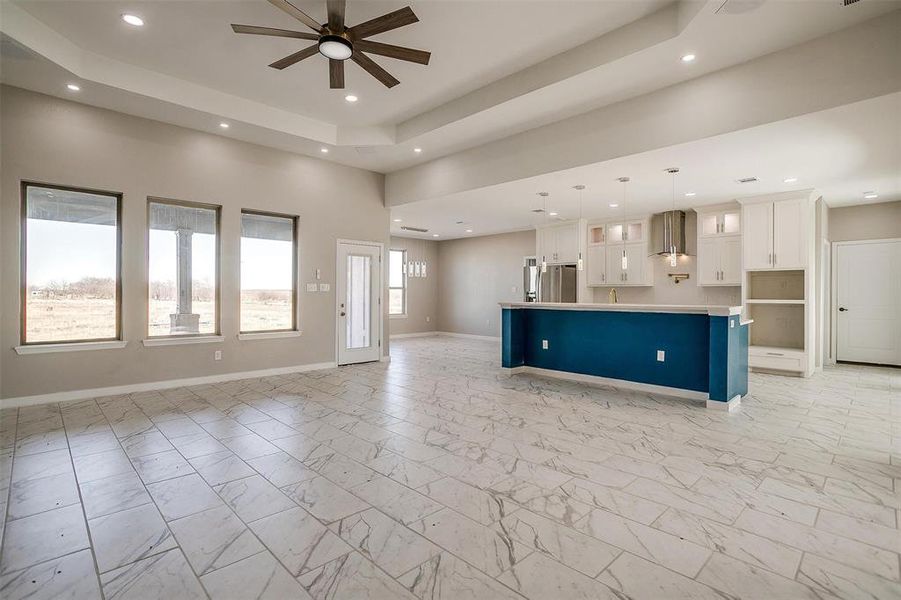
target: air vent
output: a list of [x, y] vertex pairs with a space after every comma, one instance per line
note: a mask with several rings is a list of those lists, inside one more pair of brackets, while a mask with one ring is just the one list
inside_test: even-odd
[[401, 226], [402, 230], [414, 232], [425, 233], [429, 231], [428, 229], [414, 227], [408, 226]]
[[861, 0], [843, 0], [843, 6], [847, 7], [860, 1]]
[[740, 184], [744, 184], [757, 182], [760, 180], [756, 177], [749, 177], [745, 178], [737, 179], [736, 182]]
[[375, 154], [377, 150], [376, 146], [355, 146], [354, 149], [360, 154], [364, 155], [368, 155]]
[[532, 209], [531, 212], [536, 213], [543, 213], [545, 212], [544, 209], [539, 208], [537, 209]]

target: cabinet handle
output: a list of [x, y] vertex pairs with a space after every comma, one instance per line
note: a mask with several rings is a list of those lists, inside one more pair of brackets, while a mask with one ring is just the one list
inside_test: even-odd
[[771, 252], [769, 255], [768, 253], [768, 264], [772, 264], [772, 258], [773, 256]]
[[777, 263], [777, 257], [776, 253], [773, 253], [773, 265], [775, 266]]
[[774, 356], [784, 356], [784, 353], [772, 352], [766, 352], [767, 355]]

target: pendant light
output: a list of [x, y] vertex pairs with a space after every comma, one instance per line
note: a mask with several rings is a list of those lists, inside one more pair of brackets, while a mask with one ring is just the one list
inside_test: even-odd
[[623, 199], [622, 203], [623, 215], [623, 220], [621, 233], [621, 237], [623, 244], [621, 262], [621, 269], [624, 271], [628, 269], [628, 260], [625, 246], [626, 236], [625, 237], [626, 218], [627, 185], [630, 181], [630, 177], [621, 177], [616, 180], [623, 184]]
[[[680, 170], [679, 168], [670, 168], [665, 171], [672, 175], [672, 207], [668, 216], [669, 222], [669, 228], [664, 221], [665, 246], [668, 242], [669, 254], [669, 263], [672, 268], [678, 265], [675, 242], [675, 179]], [[668, 230], [668, 240], [666, 239]]]
[[[586, 186], [581, 184], [572, 187], [579, 192], [579, 227], [581, 232], [582, 224], [583, 202], [582, 193]], [[577, 271], [584, 271], [584, 263], [582, 255], [581, 248], [582, 245], [580, 241], [579, 247], [579, 251], [577, 263]]]
[[[543, 198], [543, 212], [545, 216], [545, 222], [547, 219], [547, 198], [549, 194], [548, 192], [539, 192], [538, 195]], [[541, 272], [546, 274], [547, 270], [547, 266], [546, 255], [542, 255], [541, 266]], [[542, 243], [542, 249], [544, 249], [544, 245]]]

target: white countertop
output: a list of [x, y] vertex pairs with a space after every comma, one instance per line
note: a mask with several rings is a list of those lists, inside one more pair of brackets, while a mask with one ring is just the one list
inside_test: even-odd
[[561, 303], [539, 302], [499, 302], [500, 308], [517, 309], [531, 309], [611, 311], [620, 312], [642, 312], [688, 314], [705, 314], [713, 316], [726, 316], [739, 315], [741, 311], [741, 306], [713, 305], [673, 305], [651, 304], [634, 304], [618, 303], [614, 304], [588, 303]]

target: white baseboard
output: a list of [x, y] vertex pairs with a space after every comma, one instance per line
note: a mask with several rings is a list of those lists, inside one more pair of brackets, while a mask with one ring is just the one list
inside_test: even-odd
[[741, 400], [741, 396], [737, 395], [725, 402], [712, 400], [708, 399], [705, 406], [709, 409], [719, 410], [729, 412], [735, 412], [740, 408]]
[[[619, 379], [562, 371], [552, 370], [528, 366], [522, 366], [513, 368], [501, 368], [504, 372], [511, 375], [520, 373], [535, 374], [555, 378], [581, 382], [612, 386], [616, 388], [643, 391], [656, 394], [667, 395], [686, 399], [707, 401], [709, 408], [711, 403], [708, 393]], [[727, 403], [712, 401], [719, 405]]]
[[469, 334], [450, 332], [442, 332], [436, 332], [436, 335], [443, 336], [487, 341], [493, 341], [498, 342], [501, 340], [500, 336], [488, 336]]
[[214, 375], [131, 384], [98, 388], [67, 391], [36, 395], [0, 399], [0, 408], [12, 408], [114, 395], [174, 388], [179, 387], [210, 384], [237, 380], [329, 369], [337, 366], [336, 361], [249, 371], [225, 373]]
[[439, 335], [439, 333], [435, 331], [430, 331], [428, 332], [419, 332], [411, 333], [395, 334], [389, 335], [390, 339], [401, 339], [408, 338], [427, 337], [431, 337]]

